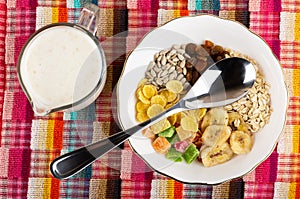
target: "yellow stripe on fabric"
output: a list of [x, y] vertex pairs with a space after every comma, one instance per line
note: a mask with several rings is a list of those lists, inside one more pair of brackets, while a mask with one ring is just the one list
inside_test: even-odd
[[53, 7], [52, 10], [52, 23], [56, 23], [59, 22], [59, 11], [58, 7]]
[[300, 70], [298, 69], [294, 69], [293, 74], [293, 86], [294, 96], [300, 96], [300, 86], [299, 88], [300, 82]]
[[47, 134], [46, 145], [46, 149], [52, 149], [53, 147], [53, 140], [54, 124], [54, 120], [50, 120], [48, 121], [47, 130]]
[[294, 125], [293, 132], [293, 141], [292, 146], [293, 144], [292, 149], [292, 153], [299, 153], [299, 135], [300, 125]]
[[296, 198], [296, 183], [289, 183], [288, 199], [289, 198]]
[[100, 33], [100, 36], [113, 36], [113, 32], [114, 14], [113, 9], [103, 9], [100, 13], [99, 20], [100, 22], [97, 28], [99, 33]]
[[51, 178], [45, 178], [44, 180], [44, 184], [43, 188], [44, 186], [43, 195], [43, 199], [46, 199], [50, 198], [51, 190]]
[[229, 198], [230, 184], [230, 182], [227, 182], [223, 183], [219, 185], [213, 186], [212, 198]]
[[300, 41], [300, 13], [296, 13], [295, 20], [295, 26], [294, 30], [295, 38], [296, 41]]
[[94, 199], [106, 198], [107, 184], [107, 180], [105, 179], [92, 179], [90, 180], [89, 193], [89, 198]]
[[167, 183], [167, 189], [166, 187], [167, 193], [167, 198], [172, 199], [174, 198], [174, 180], [168, 180]]
[[219, 16], [224, 19], [233, 20], [235, 20], [236, 16], [236, 12], [234, 11], [230, 11], [232, 10], [228, 11], [230, 10], [220, 10], [219, 12]]
[[173, 14], [174, 18], [177, 18], [181, 16], [180, 10], [174, 10]]

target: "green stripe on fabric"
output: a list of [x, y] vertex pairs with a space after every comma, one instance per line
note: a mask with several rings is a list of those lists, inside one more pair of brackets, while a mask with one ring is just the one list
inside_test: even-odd
[[195, 9], [198, 10], [220, 10], [220, 1], [218, 0], [196, 0], [195, 4], [196, 2]]

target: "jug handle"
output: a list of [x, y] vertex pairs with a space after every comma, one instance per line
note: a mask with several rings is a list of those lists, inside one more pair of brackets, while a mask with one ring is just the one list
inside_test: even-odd
[[97, 25], [96, 21], [98, 16], [99, 11], [99, 7], [94, 4], [90, 3], [89, 3], [85, 5], [80, 14], [77, 24], [78, 25], [82, 27], [90, 32], [95, 36], [97, 29]]

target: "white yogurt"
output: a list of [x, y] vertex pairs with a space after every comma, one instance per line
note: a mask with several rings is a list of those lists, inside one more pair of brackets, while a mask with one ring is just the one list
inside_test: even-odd
[[[41, 112], [73, 103], [82, 99], [89, 95], [98, 85], [102, 70], [106, 70], [102, 59], [104, 59], [95, 42], [85, 33], [81, 30], [67, 26], [54, 26], [43, 31], [35, 36], [28, 44], [23, 53], [20, 63], [20, 75], [24, 85], [32, 100], [35, 107]], [[103, 85], [105, 80], [104, 78]]]

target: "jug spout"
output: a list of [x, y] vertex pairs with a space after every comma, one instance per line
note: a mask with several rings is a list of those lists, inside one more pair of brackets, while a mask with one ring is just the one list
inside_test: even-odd
[[42, 107], [38, 107], [36, 104], [32, 103], [31, 104], [31, 105], [35, 114], [39, 116], [44, 116], [48, 115], [51, 111], [51, 109], [49, 109]]

